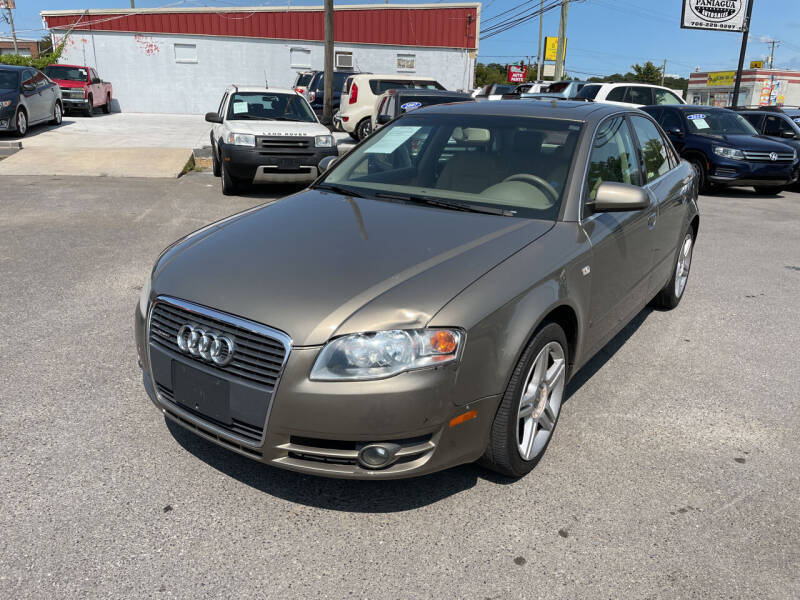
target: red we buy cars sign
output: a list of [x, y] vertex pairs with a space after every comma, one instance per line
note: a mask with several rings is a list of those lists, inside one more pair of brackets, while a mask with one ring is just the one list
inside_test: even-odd
[[507, 70], [507, 74], [508, 82], [515, 83], [523, 83], [526, 81], [527, 73], [527, 65], [508, 65]]

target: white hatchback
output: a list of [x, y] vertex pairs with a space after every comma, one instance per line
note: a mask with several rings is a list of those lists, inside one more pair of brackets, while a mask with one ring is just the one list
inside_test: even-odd
[[686, 104], [676, 91], [665, 87], [635, 82], [620, 82], [618, 83], [587, 83], [577, 94], [577, 98], [618, 105], [638, 107], [651, 105], [666, 104]]

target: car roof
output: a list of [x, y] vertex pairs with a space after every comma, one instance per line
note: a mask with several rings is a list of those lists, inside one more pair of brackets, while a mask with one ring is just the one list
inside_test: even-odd
[[387, 74], [377, 73], [361, 72], [359, 73], [353, 73], [351, 77], [360, 76], [366, 76], [372, 79], [392, 79], [402, 81], [414, 80], [427, 81], [436, 81], [435, 77], [426, 76], [422, 76], [411, 74]]
[[298, 95], [294, 89], [252, 86], [238, 85], [234, 84], [227, 87], [226, 91], [246, 92], [265, 93], [281, 93], [291, 95]]
[[66, 67], [77, 68], [87, 69], [92, 68], [84, 65], [68, 64], [57, 63], [53, 63], [46, 66], [49, 67], [53, 66], [62, 67]]
[[674, 108], [684, 112], [689, 111], [723, 111], [727, 111], [734, 112], [727, 108], [721, 107], [717, 107], [705, 105], [673, 104], [675, 105], [654, 105], [660, 108]]
[[393, 95], [407, 95], [412, 94], [416, 96], [436, 96], [471, 97], [471, 94], [465, 92], [461, 92], [445, 90], [434, 90], [423, 88], [401, 88], [393, 90], [388, 90], [385, 93], [393, 92]]
[[21, 71], [25, 69], [30, 69], [37, 70], [33, 67], [25, 66], [11, 65], [0, 64], [0, 70]]
[[675, 91], [666, 86], [659, 85], [633, 81], [621, 81], [619, 82], [588, 82], [587, 85], [625, 86], [646, 87], [662, 89], [673, 91]]
[[448, 114], [532, 117], [540, 117], [579, 121], [586, 121], [598, 119], [611, 114], [632, 112], [631, 107], [626, 107], [600, 103], [564, 100], [536, 99], [485, 101], [465, 102], [425, 107], [414, 112], [414, 114], [424, 113], [429, 114], [437, 113]]

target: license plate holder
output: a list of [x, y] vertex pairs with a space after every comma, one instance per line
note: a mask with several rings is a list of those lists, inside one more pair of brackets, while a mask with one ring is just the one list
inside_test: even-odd
[[295, 158], [278, 158], [278, 167], [281, 169], [291, 170], [299, 168], [299, 159]]
[[230, 412], [230, 386], [229, 382], [177, 361], [172, 360], [172, 374], [173, 396], [177, 403], [213, 420], [228, 425], [232, 424]]

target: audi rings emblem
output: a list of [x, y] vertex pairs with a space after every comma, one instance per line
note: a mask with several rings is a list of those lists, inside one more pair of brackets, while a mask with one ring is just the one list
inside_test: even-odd
[[184, 324], [178, 332], [176, 340], [180, 350], [193, 356], [202, 358], [219, 366], [226, 366], [232, 361], [235, 349], [234, 342], [228, 337], [224, 335], [219, 335], [190, 324]]

